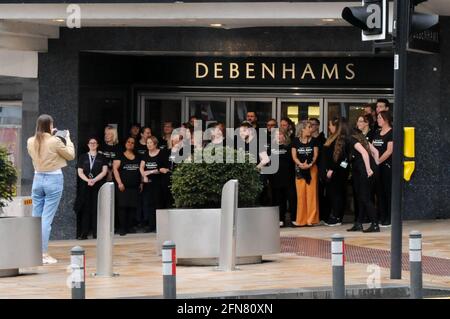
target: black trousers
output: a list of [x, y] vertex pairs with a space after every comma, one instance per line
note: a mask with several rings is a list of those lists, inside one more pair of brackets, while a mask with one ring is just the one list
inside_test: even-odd
[[330, 208], [326, 194], [327, 194], [325, 180], [324, 182], [322, 178], [319, 178], [318, 185], [318, 189], [319, 209], [319, 218], [324, 221], [328, 220], [330, 216]]
[[144, 221], [144, 225], [148, 226], [152, 231], [156, 229], [156, 209], [159, 208], [159, 200], [161, 192], [160, 191], [161, 185], [159, 181], [154, 183], [154, 181], [144, 185], [143, 196], [143, 201]]
[[136, 207], [119, 207], [118, 213], [119, 223], [119, 232], [122, 233], [128, 233], [130, 229], [132, 226], [136, 212]]
[[330, 215], [341, 220], [342, 220], [344, 216], [346, 200], [346, 196], [347, 174], [344, 172], [335, 171], [332, 177], [326, 184], [326, 192], [328, 200], [330, 211]]
[[284, 222], [285, 220], [285, 215], [287, 211], [287, 204], [289, 196], [288, 186], [272, 186], [271, 189], [272, 205], [275, 206], [279, 206], [279, 220]]
[[82, 190], [80, 191], [82, 192], [80, 196], [82, 196], [83, 203], [77, 217], [79, 230], [77, 232], [77, 236], [88, 236], [91, 231], [94, 236], [96, 236], [97, 230], [97, 212], [98, 192], [101, 185], [98, 183], [92, 187], [85, 185], [81, 186]]
[[378, 216], [381, 222], [390, 222], [391, 218], [391, 200], [392, 178], [392, 168], [388, 164], [382, 163], [379, 167], [379, 177], [377, 185], [378, 210]]
[[290, 214], [290, 218], [291, 222], [292, 222], [296, 220], [297, 212], [297, 193], [295, 181], [295, 177], [289, 181], [288, 188], [288, 209]]
[[[358, 203], [358, 222], [363, 224], [367, 215], [371, 223], [378, 223], [377, 212], [375, 205], [373, 201], [373, 193], [375, 189], [375, 182], [376, 176], [369, 177], [368, 179], [366, 171], [362, 172], [355, 170], [353, 172], [353, 178], [354, 188], [356, 191], [356, 195]], [[375, 171], [374, 175], [378, 173]]]
[[161, 187], [160, 200], [159, 205], [161, 209], [172, 208], [174, 204], [174, 200], [170, 189], [171, 182], [170, 184], [170, 177], [169, 173], [164, 176], [161, 176]]

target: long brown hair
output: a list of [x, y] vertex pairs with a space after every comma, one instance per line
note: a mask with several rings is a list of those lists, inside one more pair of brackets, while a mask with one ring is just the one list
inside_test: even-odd
[[330, 135], [327, 139], [324, 145], [324, 146], [329, 147], [337, 138], [340, 134], [341, 129], [340, 128], [340, 118], [336, 117], [333, 118], [333, 119], [329, 121], [330, 124], [331, 122], [333, 126], [337, 128], [336, 129], [335, 133]]
[[52, 134], [51, 133], [51, 129], [50, 129], [53, 122], [53, 118], [49, 115], [45, 114], [41, 114], [38, 118], [36, 122], [35, 141], [34, 146], [37, 152], [38, 156], [40, 156], [41, 142], [42, 144], [44, 133]]
[[370, 157], [371, 155], [371, 153], [369, 144], [366, 138], [362, 133], [355, 131], [354, 131], [352, 135], [365, 149], [368, 153]]
[[339, 124], [339, 134], [336, 139], [336, 143], [334, 149], [333, 156], [333, 160], [337, 163], [341, 158], [344, 153], [345, 148], [348, 137], [350, 133], [350, 131], [348, 123], [346, 119], [340, 119]]

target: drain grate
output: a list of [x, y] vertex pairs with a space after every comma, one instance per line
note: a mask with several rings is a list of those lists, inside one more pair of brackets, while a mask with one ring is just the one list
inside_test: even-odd
[[[326, 240], [303, 237], [281, 237], [281, 253], [295, 253], [300, 256], [313, 257], [327, 259], [331, 259], [330, 242]], [[346, 261], [352, 263], [376, 264], [384, 268], [390, 268], [390, 251], [386, 250], [370, 248], [345, 244]], [[423, 269], [423, 273], [438, 276], [450, 276], [450, 259], [427, 256], [422, 256]], [[402, 256], [402, 269], [409, 272], [409, 254], [404, 253]]]

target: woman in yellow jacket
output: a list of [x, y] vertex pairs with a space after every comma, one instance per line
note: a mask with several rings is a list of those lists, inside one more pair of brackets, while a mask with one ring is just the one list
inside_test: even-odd
[[67, 166], [67, 160], [73, 160], [75, 156], [74, 146], [70, 139], [70, 135], [68, 131], [64, 131], [59, 137], [52, 134], [54, 130], [53, 125], [53, 120], [51, 116], [44, 114], [37, 119], [36, 132], [34, 136], [28, 139], [27, 144], [28, 152], [32, 159], [35, 172], [32, 187], [32, 194], [33, 208], [32, 215], [35, 217], [41, 217], [42, 231], [42, 242], [43, 264], [49, 264], [56, 263], [57, 260], [48, 255], [48, 245], [51, 229], [51, 225], [59, 204], [62, 195], [63, 187], [63, 176], [61, 168]]

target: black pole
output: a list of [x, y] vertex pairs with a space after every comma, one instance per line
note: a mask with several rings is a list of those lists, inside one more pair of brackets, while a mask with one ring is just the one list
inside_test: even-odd
[[395, 0], [395, 7], [394, 58], [394, 94], [395, 96], [393, 118], [394, 116], [393, 131], [393, 142], [394, 146], [392, 166], [392, 190], [391, 213], [391, 268], [390, 279], [401, 279], [402, 263], [402, 211], [403, 177], [403, 122], [406, 87], [407, 49], [407, 45], [409, 33], [410, 0]]

